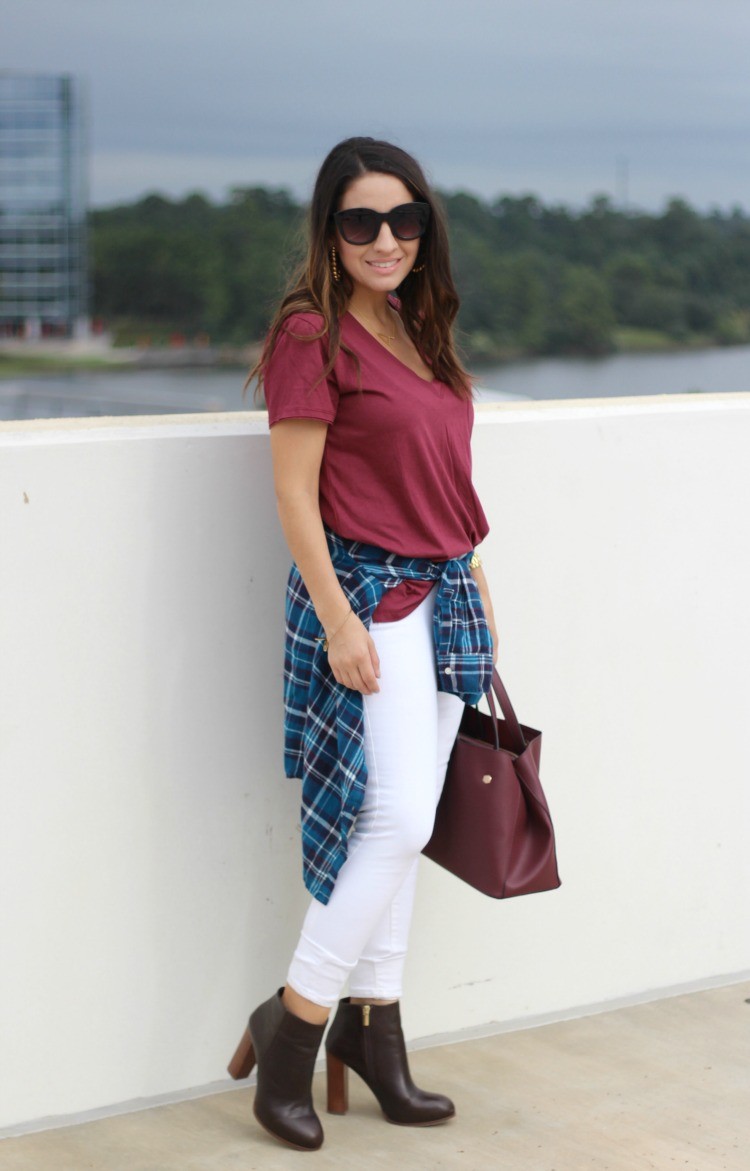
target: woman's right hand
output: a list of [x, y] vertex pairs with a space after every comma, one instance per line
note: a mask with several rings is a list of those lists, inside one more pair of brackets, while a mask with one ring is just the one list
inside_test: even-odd
[[369, 695], [379, 691], [378, 679], [380, 675], [380, 664], [374, 641], [357, 615], [353, 611], [329, 641], [328, 658], [333, 675], [338, 682], [365, 695]]
[[278, 509], [288, 545], [329, 641], [328, 659], [335, 679], [343, 685], [367, 695], [377, 692], [380, 666], [374, 642], [357, 615], [347, 610], [348, 601], [340, 585], [332, 563], [320, 511], [319, 494], [319, 476], [328, 427], [321, 419], [300, 419], [279, 420], [271, 429], [271, 444]]

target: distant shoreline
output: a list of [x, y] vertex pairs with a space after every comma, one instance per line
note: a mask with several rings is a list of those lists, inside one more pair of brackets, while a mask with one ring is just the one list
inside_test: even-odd
[[[40, 375], [58, 375], [67, 372], [157, 370], [217, 370], [226, 369], [249, 370], [258, 358], [262, 342], [242, 346], [210, 346], [185, 344], [180, 346], [116, 347], [104, 338], [25, 342], [14, 339], [0, 339], [0, 379]], [[656, 331], [640, 330], [619, 330], [616, 334], [616, 346], [610, 353], [595, 356], [604, 357], [619, 353], [676, 353], [728, 348], [701, 334], [680, 342]], [[532, 354], [519, 350], [508, 350], [490, 358], [486, 356], [469, 358], [469, 367], [477, 373], [508, 363], [541, 358], [594, 357], [577, 353]]]
[[185, 345], [177, 347], [116, 347], [99, 339], [84, 341], [73, 339], [30, 342], [2, 339], [0, 343], [0, 379], [48, 374], [53, 375], [69, 372], [189, 369], [212, 370], [228, 369], [249, 370], [260, 354], [260, 343], [242, 347]]

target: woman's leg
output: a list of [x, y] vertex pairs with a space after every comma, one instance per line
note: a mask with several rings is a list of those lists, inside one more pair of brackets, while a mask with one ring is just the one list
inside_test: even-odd
[[[404, 965], [406, 957], [419, 865], [417, 857], [408, 873], [404, 882], [373, 931], [349, 980], [350, 992], [353, 1000], [396, 1000], [401, 997]], [[464, 706], [462, 702], [449, 693], [437, 692], [437, 767], [435, 777], [434, 808], [437, 806], [444, 782], [449, 758], [457, 733]]]
[[[455, 733], [462, 706], [458, 700], [437, 692], [432, 630], [434, 591], [417, 609], [400, 622], [374, 625], [371, 630], [381, 661], [380, 693], [364, 698], [365, 747], [368, 779], [364, 802], [349, 842], [349, 853], [327, 905], [312, 901], [289, 972], [287, 991], [324, 1008], [334, 1007], [346, 981], [373, 940], [371, 960], [395, 989], [400, 983], [418, 856], [431, 833], [440, 777], [439, 755], [447, 760], [448, 729]], [[388, 910], [403, 888], [404, 894], [391, 915]], [[398, 954], [391, 964], [391, 952]]]

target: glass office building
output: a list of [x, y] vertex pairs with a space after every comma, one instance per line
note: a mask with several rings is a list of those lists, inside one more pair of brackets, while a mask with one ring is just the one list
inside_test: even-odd
[[0, 334], [33, 338], [44, 336], [71, 336], [85, 330], [87, 315], [87, 283], [86, 212], [87, 198], [85, 122], [81, 86], [70, 76], [29, 75], [0, 70]]

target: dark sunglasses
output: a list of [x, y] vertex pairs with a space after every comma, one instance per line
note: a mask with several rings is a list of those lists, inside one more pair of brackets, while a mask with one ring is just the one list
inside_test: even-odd
[[368, 208], [348, 209], [334, 213], [332, 217], [341, 236], [348, 244], [363, 245], [371, 243], [378, 237], [383, 223], [387, 223], [394, 237], [401, 240], [412, 240], [420, 238], [425, 234], [430, 216], [430, 205], [422, 202], [414, 202], [397, 206], [384, 214]]

